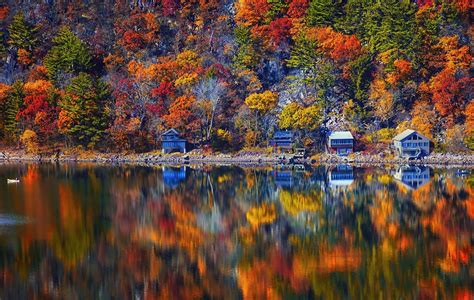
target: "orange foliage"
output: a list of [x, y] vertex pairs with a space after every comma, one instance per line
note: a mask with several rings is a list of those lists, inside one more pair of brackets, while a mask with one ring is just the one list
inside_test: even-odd
[[330, 27], [323, 27], [321, 28], [314, 28], [309, 30], [308, 33], [309, 36], [315, 38], [318, 42], [319, 46], [324, 53], [333, 59], [340, 62], [351, 60], [362, 54], [363, 51], [361, 43], [355, 35], [347, 35], [335, 31]]
[[465, 88], [471, 83], [472, 79], [467, 77], [459, 78], [456, 77], [455, 71], [449, 68], [445, 68], [430, 80], [429, 86], [431, 90], [433, 103], [436, 109], [440, 114], [442, 116], [446, 118], [448, 122], [448, 126], [454, 122], [455, 118], [459, 116], [462, 112], [462, 108], [464, 101], [464, 97], [463, 93]]
[[171, 104], [169, 110], [169, 114], [163, 116], [163, 120], [164, 119], [167, 126], [180, 129], [185, 129], [190, 127], [194, 125], [193, 123], [196, 121], [194, 117], [193, 110], [196, 101], [193, 96], [180, 96]]
[[250, 266], [245, 268], [241, 267], [238, 268], [238, 283], [242, 291], [243, 299], [280, 299], [281, 297], [273, 286], [273, 272], [265, 261], [255, 260]]
[[235, 18], [238, 24], [242, 24], [246, 26], [253, 26], [262, 23], [270, 7], [267, 0], [239, 0], [236, 4], [236, 8], [237, 12]]
[[46, 80], [37, 80], [32, 82], [28, 82], [24, 84], [24, 89], [26, 94], [35, 95], [42, 94], [46, 94], [53, 88], [53, 84], [50, 82]]
[[40, 65], [36, 65], [36, 66], [32, 68], [32, 69], [28, 75], [28, 81], [33, 82], [33, 81], [42, 80], [47, 80], [47, 70], [44, 66]]
[[0, 102], [1, 102], [6, 98], [11, 87], [8, 85], [0, 82]]
[[412, 118], [411, 123], [413, 128], [415, 128], [422, 134], [430, 138], [433, 138], [432, 132], [436, 119], [435, 113], [431, 105], [426, 101], [420, 100], [414, 104], [413, 108], [411, 112]]
[[17, 54], [18, 58], [18, 62], [22, 65], [26, 66], [30, 65], [33, 61], [31, 57], [31, 53], [28, 51], [24, 49], [18, 49]]
[[412, 70], [412, 63], [406, 60], [402, 59], [395, 59], [394, 64], [395, 70], [389, 74], [388, 74], [387, 78], [387, 82], [388, 82], [393, 85], [394, 85], [401, 81], [406, 80], [409, 75], [411, 74]]

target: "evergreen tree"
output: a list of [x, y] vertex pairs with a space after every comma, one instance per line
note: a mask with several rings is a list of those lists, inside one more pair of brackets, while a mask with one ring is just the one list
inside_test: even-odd
[[97, 80], [90, 75], [85, 73], [80, 73], [78, 76], [71, 79], [71, 83], [66, 88], [66, 94], [61, 103], [60, 123], [60, 130], [64, 132], [77, 143], [92, 148], [101, 140], [108, 125], [108, 116], [106, 110], [106, 102], [110, 94], [107, 86], [102, 80]]
[[342, 5], [341, 0], [312, 0], [309, 4], [306, 19], [308, 25], [313, 26], [332, 26], [337, 29], [339, 29], [341, 20], [342, 12]]
[[2, 106], [2, 113], [0, 116], [3, 119], [5, 135], [8, 141], [16, 141], [18, 136], [20, 132], [19, 124], [17, 120], [17, 115], [20, 108], [23, 104], [23, 99], [24, 95], [23, 88], [23, 83], [20, 81], [16, 81], [12, 86]]
[[67, 73], [78, 74], [81, 72], [89, 71], [92, 67], [91, 56], [85, 44], [67, 27], [62, 27], [57, 35], [53, 40], [54, 45], [45, 57], [44, 63], [47, 69], [49, 75], [53, 80], [57, 80], [60, 73], [62, 72]]
[[268, 2], [270, 4], [270, 8], [268, 12], [268, 16], [271, 20], [280, 17], [282, 17], [286, 11], [288, 7], [288, 5], [287, 1], [283, 0], [267, 0], [267, 4]]
[[367, 20], [369, 16], [370, 12], [375, 0], [348, 0], [344, 8], [344, 25], [341, 29], [347, 34], [355, 34], [360, 38], [358, 39], [363, 39], [367, 36], [365, 28], [367, 24]]
[[24, 15], [21, 13], [15, 15], [12, 22], [8, 28], [10, 38], [8, 43], [19, 49], [24, 49], [29, 51], [33, 51], [34, 47], [38, 41], [36, 37], [37, 31], [36, 27], [26, 21]]
[[417, 33], [415, 17], [416, 11], [416, 5], [409, 0], [379, 0], [371, 7], [366, 30], [368, 35], [369, 49], [375, 52], [384, 52], [390, 50], [395, 50], [398, 56], [404, 56], [412, 60], [415, 58], [419, 41]]
[[252, 38], [251, 33], [249, 28], [245, 26], [237, 26], [234, 31], [235, 37], [238, 47], [237, 52], [233, 60], [236, 68], [242, 69], [246, 68], [251, 69], [258, 65], [259, 58], [254, 46], [254, 41]]
[[4, 32], [0, 30], [0, 61], [4, 61], [3, 60], [5, 57], [6, 52], [5, 41], [5, 36]]

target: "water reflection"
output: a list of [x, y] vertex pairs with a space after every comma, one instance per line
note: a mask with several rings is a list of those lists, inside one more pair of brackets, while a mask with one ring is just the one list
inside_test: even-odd
[[[348, 165], [294, 168], [180, 167], [109, 167], [89, 165], [33, 165], [0, 165], [0, 214], [29, 221], [0, 231], [0, 298], [160, 298], [187, 299], [206, 298], [245, 299], [312, 298], [439, 298], [472, 297], [473, 252], [471, 244], [474, 213], [474, 176], [459, 177], [455, 171], [406, 166], [391, 169], [357, 168]], [[21, 177], [21, 184], [13, 186], [5, 183], [9, 177]]]
[[429, 167], [424, 166], [408, 165], [403, 166], [399, 166], [397, 170], [394, 175], [395, 178], [403, 184], [409, 189], [417, 189], [429, 182], [431, 176], [431, 172]]

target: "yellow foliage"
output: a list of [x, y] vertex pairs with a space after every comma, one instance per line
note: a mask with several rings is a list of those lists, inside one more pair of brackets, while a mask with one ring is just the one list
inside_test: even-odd
[[256, 226], [256, 227], [263, 224], [269, 224], [274, 222], [277, 216], [277, 214], [276, 209], [274, 204], [269, 204], [265, 203], [263, 204], [252, 208], [246, 213], [246, 217], [248, 221], [251, 225]]
[[314, 212], [318, 211], [322, 208], [321, 199], [321, 194], [314, 191], [308, 194], [301, 193], [297, 192], [292, 192], [284, 190], [280, 192], [280, 197], [279, 197], [284, 209], [291, 215], [295, 216], [302, 212]]
[[198, 74], [196, 73], [188, 73], [176, 79], [175, 84], [176, 87], [184, 86], [193, 84], [197, 82], [198, 80]]
[[202, 60], [196, 52], [189, 50], [187, 50], [177, 55], [176, 62], [178, 66], [178, 67], [187, 69], [188, 70], [196, 68], [201, 64]]
[[374, 109], [374, 115], [384, 121], [387, 121], [394, 111], [394, 107], [393, 94], [386, 89], [385, 80], [377, 79], [372, 82], [370, 87], [369, 98], [371, 105]]
[[413, 128], [414, 128], [419, 132], [427, 137], [432, 138], [432, 130], [434, 126], [436, 120], [436, 116], [435, 112], [428, 102], [424, 101], [420, 101], [415, 103], [411, 113], [412, 117], [411, 123]]
[[30, 130], [25, 130], [23, 134], [21, 135], [20, 140], [22, 144], [26, 147], [26, 151], [30, 153], [36, 153], [38, 150], [39, 145], [38, 144], [37, 135], [34, 131]]
[[9, 85], [2, 83], [0, 83], [0, 102], [2, 101], [6, 98], [11, 87]]
[[259, 111], [263, 113], [265, 113], [271, 110], [276, 107], [277, 102], [278, 98], [278, 94], [274, 92], [270, 91], [266, 91], [262, 93], [254, 93], [248, 96], [245, 100], [245, 102], [249, 108], [258, 110]]
[[53, 84], [50, 82], [46, 80], [37, 80], [32, 82], [28, 82], [24, 84], [24, 89], [26, 94], [42, 94], [46, 93], [51, 89], [53, 88]]
[[319, 127], [322, 119], [322, 110], [321, 106], [317, 105], [312, 105], [305, 108], [302, 106], [294, 102], [293, 102], [284, 107], [279, 117], [279, 124], [280, 128], [284, 128], [305, 129], [314, 130]]
[[382, 185], [387, 185], [392, 182], [392, 177], [388, 174], [382, 174], [384, 175], [379, 175], [377, 179], [379, 183], [384, 184]]

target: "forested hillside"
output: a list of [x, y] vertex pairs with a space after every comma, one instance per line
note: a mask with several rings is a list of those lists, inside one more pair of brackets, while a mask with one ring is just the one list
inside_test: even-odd
[[403, 129], [414, 128], [434, 140], [438, 151], [462, 151], [474, 148], [474, 112], [472, 68], [472, 45], [474, 30], [471, 20], [474, 8], [471, 0], [178, 0], [113, 1], [109, 0], [69, 1], [25, 1], [8, 1], [0, 7], [0, 138], [4, 145], [24, 145], [31, 150], [41, 147], [79, 147], [109, 151], [149, 151], [160, 145], [160, 133], [173, 126], [192, 142], [221, 151], [234, 151], [247, 147], [266, 146], [267, 140], [277, 128], [294, 130], [303, 145], [318, 150], [328, 130], [340, 129], [351, 130], [361, 142], [361, 149], [370, 149], [374, 144], [385, 143]]

